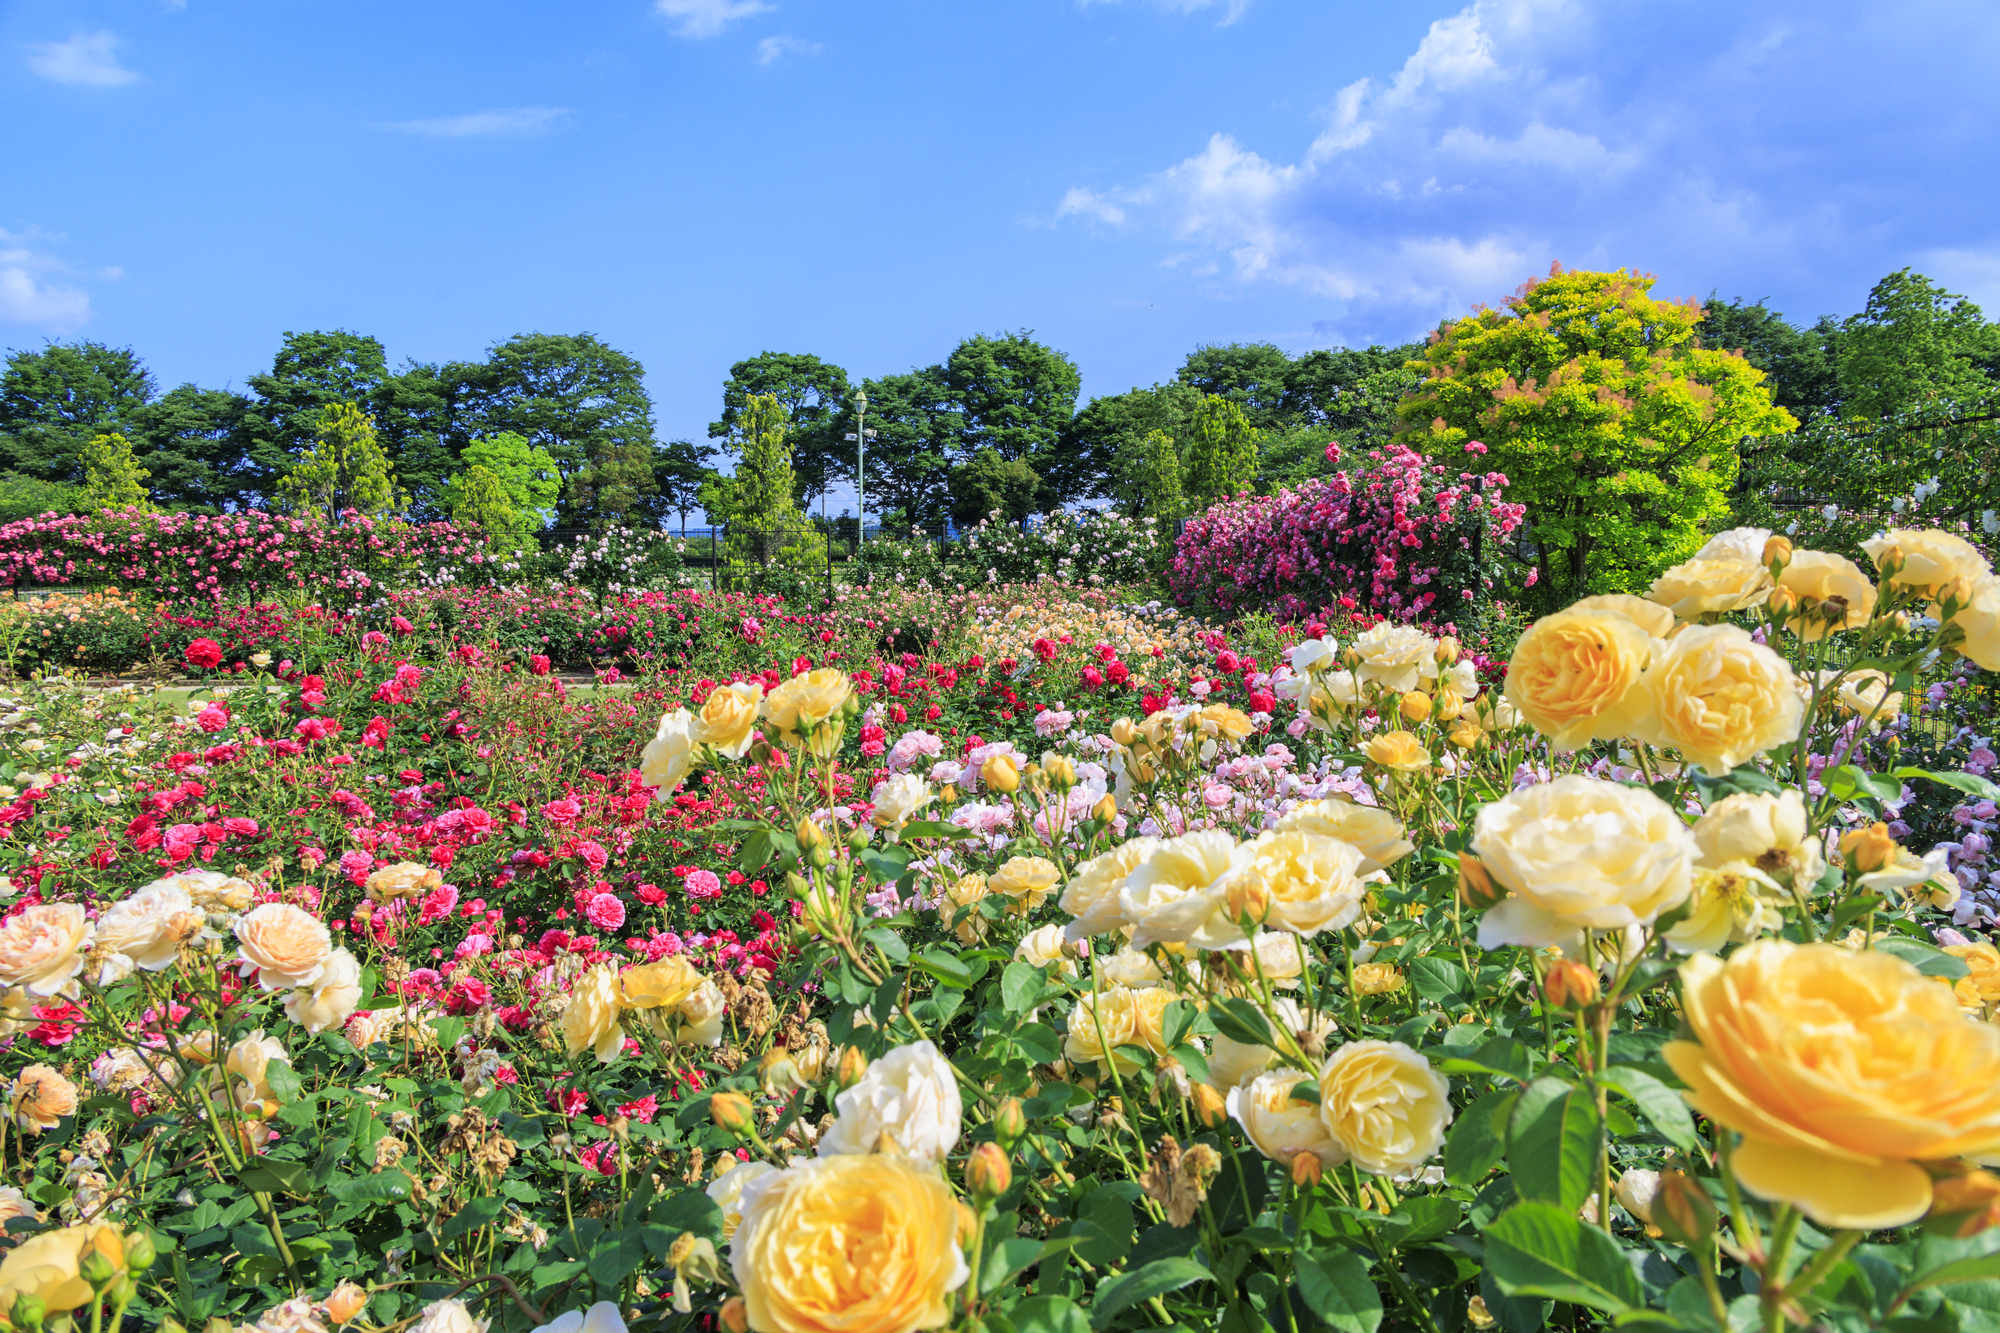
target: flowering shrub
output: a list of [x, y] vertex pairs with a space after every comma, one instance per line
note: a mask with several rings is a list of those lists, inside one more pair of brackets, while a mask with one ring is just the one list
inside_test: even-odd
[[[1096, 652], [1052, 641], [1027, 674], [994, 675], [982, 658], [870, 652], [864, 602], [811, 618], [706, 606], [694, 658], [625, 689], [573, 694], [540, 663], [462, 640], [431, 661], [400, 651], [427, 638], [347, 626], [318, 671], [288, 663], [190, 700], [39, 685], [0, 706], [0, 825], [12, 854], [0, 935], [10, 1146], [0, 1310], [9, 1328], [124, 1319], [192, 1326], [620, 1332], [636, 1322], [751, 1330], [1411, 1328], [1640, 1326], [1654, 1330], [1975, 1327], [1989, 1308], [2000, 1178], [2000, 951], [1961, 919], [1952, 852], [1892, 823], [1916, 789], [2000, 801], [1979, 772], [1904, 764], [1894, 720], [1963, 690], [1945, 655], [2000, 667], [2000, 578], [1950, 533], [1894, 531], [1869, 542], [1875, 572], [1746, 529], [1723, 534], [1640, 597], [1593, 598], [1530, 624], [1503, 667], [1406, 622], [1352, 623], [1256, 658], [1211, 629], [1175, 646], [1188, 675], [1090, 697], [994, 700]], [[762, 666], [695, 678], [722, 650]]]
[[1038, 516], [1023, 526], [984, 520], [961, 538], [962, 556], [989, 582], [1024, 582], [1046, 577], [1061, 583], [1098, 587], [1141, 581], [1161, 566], [1167, 547], [1160, 520], [1128, 517], [1111, 511], [1083, 509]]
[[[1269, 496], [1246, 496], [1221, 502], [1191, 519], [1177, 541], [1167, 580], [1177, 600], [1230, 613], [1265, 607], [1289, 619], [1336, 605], [1440, 624], [1454, 623], [1492, 587], [1490, 573], [1474, 560], [1476, 550], [1491, 558], [1522, 522], [1522, 509], [1501, 499], [1506, 477], [1497, 473], [1449, 472], [1404, 446], [1394, 444], [1368, 453], [1369, 467], [1309, 481]], [[1485, 450], [1473, 441], [1464, 447], [1470, 462]], [[1338, 462], [1340, 445], [1328, 445], [1328, 460]]]

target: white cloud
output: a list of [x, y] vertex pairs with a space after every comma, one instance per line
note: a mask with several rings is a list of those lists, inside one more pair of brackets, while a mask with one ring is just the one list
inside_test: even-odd
[[785, 35], [773, 35], [761, 39], [757, 49], [757, 62], [761, 65], [769, 65], [786, 55], [810, 56], [819, 54], [822, 48], [820, 44], [811, 42]]
[[[1161, 262], [1220, 292], [1246, 283], [1291, 287], [1339, 304], [1321, 332], [1336, 338], [1406, 337], [1439, 318], [1497, 299], [1551, 263], [1661, 271], [1660, 294], [1769, 294], [1798, 318], [1854, 307], [1877, 276], [1905, 264], [1930, 264], [1965, 291], [2000, 296], [2000, 189], [1965, 165], [1988, 152], [1978, 129], [2000, 114], [2000, 91], [1978, 72], [2000, 62], [2000, 14], [1969, 0], [1928, 0], [1922, 25], [1854, 0], [1782, 0], [1763, 6], [1708, 0], [1667, 8], [1596, 6], [1581, 0], [1479, 0], [1433, 24], [1397, 72], [1353, 82], [1333, 97], [1304, 150], [1274, 158], [1223, 129], [1200, 151], [1139, 181], [1070, 188], [1057, 216], [1127, 222], [1132, 233], [1170, 240]], [[1968, 90], [1948, 112], [1923, 88]], [[1826, 99], [1823, 89], [1864, 84], [1870, 97]]]
[[687, 38], [700, 39], [718, 35], [732, 22], [758, 14], [772, 11], [775, 7], [762, 0], [655, 0], [654, 8], [657, 13], [677, 22], [676, 34]]
[[[39, 232], [15, 233], [0, 228], [0, 322], [24, 325], [59, 335], [82, 327], [92, 315], [89, 294], [78, 286], [50, 280], [50, 275], [66, 275], [70, 271], [57, 259], [32, 247], [34, 241], [45, 239]], [[115, 269], [99, 276], [115, 276]]]
[[571, 113], [568, 108], [531, 107], [501, 108], [441, 118], [381, 123], [375, 128], [430, 138], [448, 139], [482, 137], [529, 136], [548, 132], [561, 127]]
[[28, 64], [36, 74], [61, 84], [91, 87], [117, 87], [136, 81], [140, 75], [119, 65], [115, 52], [120, 39], [108, 29], [92, 33], [79, 34], [66, 41], [41, 44], [32, 47]]

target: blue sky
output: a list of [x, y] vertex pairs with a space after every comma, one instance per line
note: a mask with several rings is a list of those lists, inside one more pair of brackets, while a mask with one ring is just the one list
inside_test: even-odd
[[765, 349], [815, 352], [863, 377], [936, 362], [964, 335], [1028, 327], [1078, 360], [1087, 397], [1167, 378], [1197, 343], [1271, 339], [1292, 350], [1406, 338], [1549, 267], [1630, 265], [1659, 273], [1659, 293], [1762, 296], [1797, 318], [1854, 311], [1883, 272], [1914, 264], [2000, 313], [2000, 187], [1993, 169], [2000, 97], [2000, 7], [1989, 3], [1716, 2], [1173, 0], [585, 0], [329, 4], [259, 0], [8, 0], [0, 15], [0, 346], [78, 335], [138, 349], [163, 381], [223, 385], [266, 367], [284, 330], [343, 327], [380, 336], [393, 360], [467, 358], [516, 331], [592, 331], [643, 360], [665, 438], [701, 435], [731, 362]]

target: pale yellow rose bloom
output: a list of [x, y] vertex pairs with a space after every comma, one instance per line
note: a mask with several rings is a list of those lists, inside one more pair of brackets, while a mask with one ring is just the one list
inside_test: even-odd
[[177, 885], [188, 893], [195, 906], [206, 911], [225, 912], [242, 912], [250, 906], [255, 894], [254, 888], [244, 880], [215, 871], [185, 871], [154, 883]]
[[117, 1274], [125, 1271], [124, 1243], [121, 1233], [115, 1225], [91, 1222], [78, 1224], [37, 1234], [12, 1247], [0, 1261], [0, 1313], [11, 1314], [17, 1300], [26, 1294], [40, 1298], [50, 1318], [91, 1305], [98, 1298], [95, 1289], [81, 1276], [80, 1267], [85, 1256], [94, 1253], [106, 1260]]
[[1511, 657], [1505, 687], [1506, 698], [1559, 750], [1574, 750], [1600, 739], [1618, 739], [1629, 735], [1651, 706], [1639, 682], [1652, 654], [1654, 638], [1631, 619], [1613, 611], [1570, 609], [1540, 618], [1523, 635]]
[[267, 1119], [277, 1113], [279, 1105], [269, 1081], [270, 1068], [275, 1065], [291, 1066], [289, 1055], [277, 1039], [266, 1036], [262, 1029], [255, 1029], [230, 1047], [224, 1060], [223, 1071], [227, 1086], [244, 1113], [254, 1119]]
[[[1083, 996], [1068, 1017], [1064, 1049], [1065, 1059], [1077, 1065], [1104, 1064], [1116, 1047], [1134, 1044], [1138, 1021], [1137, 996], [1148, 993], [1120, 986]], [[1120, 1072], [1130, 1072], [1137, 1064], [1118, 1056]]]
[[807, 749], [822, 759], [837, 750], [842, 728], [838, 724], [839, 715], [851, 693], [851, 684], [846, 674], [834, 668], [820, 668], [783, 682], [764, 699], [764, 716], [789, 744], [799, 744], [804, 727], [811, 725], [817, 727], [812, 744]]
[[1243, 941], [1243, 932], [1226, 914], [1227, 881], [1238, 856], [1236, 840], [1224, 830], [1206, 830], [1163, 840], [1127, 877], [1120, 890], [1120, 911], [1134, 926], [1132, 944], [1141, 949], [1152, 943], [1189, 944], [1205, 949], [1226, 947]]
[[1649, 599], [1672, 610], [1679, 619], [1692, 621], [1705, 614], [1729, 612], [1759, 606], [1767, 600], [1774, 585], [1769, 570], [1760, 563], [1732, 558], [1711, 559], [1697, 557], [1671, 568], [1657, 578], [1647, 593]]
[[203, 921], [186, 889], [170, 880], [160, 880], [146, 886], [106, 910], [97, 921], [93, 945], [98, 952], [113, 951], [131, 960], [134, 966], [150, 971], [160, 971], [176, 962], [181, 945], [200, 931]]
[[778, 1168], [764, 1161], [740, 1161], [732, 1157], [720, 1159], [718, 1164], [727, 1163], [706, 1188], [705, 1193], [718, 1204], [722, 1215], [722, 1230], [725, 1241], [733, 1238], [739, 1228], [741, 1220], [740, 1203], [745, 1187], [754, 1181], [775, 1172]]
[[324, 923], [307, 911], [288, 903], [271, 902], [256, 907], [237, 921], [234, 929], [239, 945], [240, 969], [245, 977], [255, 973], [259, 986], [266, 991], [308, 986], [317, 981], [333, 951], [330, 932]]
[[1179, 997], [1169, 988], [1155, 987], [1132, 991], [1133, 1023], [1133, 1042], [1144, 1047], [1156, 1055], [1164, 1055], [1167, 1050], [1163, 1025], [1165, 1008]]
[[436, 868], [406, 861], [372, 872], [366, 882], [365, 891], [369, 897], [378, 901], [386, 901], [423, 894], [442, 886], [442, 874]]
[[1404, 974], [1392, 964], [1371, 962], [1357, 964], [1353, 970], [1354, 990], [1356, 994], [1366, 996], [1391, 993], [1401, 989], [1407, 983]]
[[1957, 652], [1985, 670], [2000, 670], [2000, 579], [1991, 574], [1983, 574], [1972, 582], [1972, 599], [1970, 605], [1959, 609], [1951, 623], [1964, 633], [1964, 639], [1955, 645]]
[[1254, 725], [1248, 715], [1232, 707], [1220, 704], [1213, 704], [1205, 707], [1195, 716], [1202, 734], [1207, 738], [1237, 741], [1247, 738], [1254, 730]]
[[2000, 1151], [2000, 1027], [1966, 1021], [1951, 990], [1887, 952], [1761, 940], [1738, 949], [1727, 961], [1699, 954], [1681, 966], [1683, 1018], [1695, 1040], [1670, 1042], [1662, 1051], [1697, 1111], [1745, 1137], [1731, 1158], [1739, 1182], [1759, 1198], [1795, 1204], [1821, 1228], [1883, 1229], [1914, 1222], [1931, 1206], [1932, 1180], [1920, 1163]]
[[1431, 756], [1414, 734], [1406, 730], [1396, 729], [1370, 738], [1361, 748], [1369, 760], [1392, 771], [1406, 773], [1427, 771], [1431, 763]]
[[943, 1327], [952, 1319], [950, 1296], [970, 1275], [958, 1242], [958, 1204], [950, 1187], [936, 1171], [918, 1166], [902, 1156], [869, 1153], [820, 1157], [750, 1181], [740, 1200], [741, 1221], [730, 1245], [731, 1266], [744, 1298], [749, 1326], [759, 1333], [906, 1333]]
[[1438, 667], [1435, 658], [1437, 640], [1413, 627], [1385, 622], [1360, 634], [1353, 643], [1351, 650], [1360, 659], [1353, 672], [1360, 683], [1376, 683], [1386, 690], [1401, 692], [1414, 688], [1419, 681], [1436, 675]]
[[85, 966], [85, 956], [94, 936], [83, 906], [73, 903], [46, 903], [27, 906], [0, 926], [0, 984], [21, 988], [27, 995], [48, 998], [64, 988]]
[[719, 753], [733, 759], [741, 758], [754, 740], [754, 728], [763, 700], [763, 686], [757, 682], [739, 682], [719, 686], [709, 694], [691, 728], [694, 743], [711, 746]]
[[656, 790], [656, 798], [664, 802], [681, 786], [691, 771], [697, 756], [693, 717], [684, 707], [662, 715], [655, 734], [642, 751], [639, 768], [642, 782]]
[[1062, 892], [1058, 905], [1075, 918], [1066, 928], [1066, 934], [1071, 942], [1110, 932], [1128, 924], [1119, 906], [1119, 891], [1129, 874], [1158, 848], [1160, 839], [1142, 836], [1134, 838], [1098, 855], [1077, 868]]
[[630, 968], [618, 975], [618, 1000], [621, 1007], [629, 1009], [677, 1008], [700, 987], [705, 979], [684, 957], [673, 955]]
[[1674, 633], [1679, 623], [1672, 610], [1648, 599], [1630, 594], [1614, 593], [1584, 597], [1571, 604], [1566, 610], [1578, 611], [1609, 612], [1624, 616], [1652, 638], [1665, 639]]
[[1367, 889], [1360, 876], [1363, 853], [1350, 843], [1320, 834], [1294, 831], [1264, 833], [1248, 845], [1249, 861], [1245, 872], [1269, 887], [1271, 907], [1265, 924], [1309, 938], [1325, 930], [1338, 930], [1354, 923], [1362, 911]]
[[341, 947], [333, 950], [314, 981], [294, 991], [283, 1003], [286, 1016], [314, 1034], [343, 1025], [354, 1012], [362, 996], [360, 963], [348, 949]]
[[977, 911], [967, 911], [989, 896], [988, 876], [976, 872], [959, 877], [946, 886], [937, 908], [940, 918], [948, 924], [957, 918], [955, 933], [962, 943], [970, 947], [985, 935], [987, 923]]
[[1847, 672], [1840, 682], [1837, 693], [1838, 702], [1842, 710], [1853, 716], [1868, 719], [1870, 730], [1879, 730], [1882, 725], [1893, 721], [1900, 715], [1904, 701], [1904, 694], [1889, 690], [1889, 678], [1882, 671], [1864, 668]]
[[1897, 573], [1885, 576], [1885, 583], [1933, 592], [1960, 576], [1972, 584], [1993, 571], [1983, 555], [1965, 539], [1941, 530], [1892, 529], [1876, 535], [1861, 544], [1864, 551], [1880, 568], [1882, 560], [1892, 547], [1900, 549], [1904, 562]]
[[1403, 1043], [1374, 1040], [1349, 1043], [1333, 1051], [1318, 1075], [1321, 1097], [1318, 1111], [1331, 1138], [1359, 1168], [1372, 1174], [1394, 1177], [1412, 1172], [1439, 1150], [1452, 1117], [1448, 1080], [1434, 1071], [1426, 1058]]
[[1970, 983], [1978, 997], [1985, 1004], [2000, 1001], [2000, 949], [1983, 940], [1964, 945], [1945, 946], [1945, 952], [1959, 958], [1967, 964], [1970, 973], [1960, 984]]
[[1254, 1147], [1267, 1158], [1288, 1165], [1299, 1155], [1308, 1153], [1318, 1158], [1323, 1168], [1331, 1168], [1346, 1161], [1348, 1155], [1329, 1130], [1317, 1104], [1291, 1098], [1292, 1087], [1302, 1082], [1316, 1082], [1311, 1075], [1297, 1069], [1281, 1068], [1257, 1075], [1252, 1080], [1228, 1090], [1225, 1104], [1228, 1113], [1241, 1126]]
[[1636, 739], [1675, 747], [1687, 761], [1718, 777], [1760, 753], [1797, 738], [1804, 718], [1794, 671], [1783, 658], [1736, 625], [1692, 627], [1670, 642], [1644, 673], [1643, 684], [1652, 706], [1633, 734]]
[[1739, 791], [1713, 804], [1693, 828], [1701, 865], [1716, 869], [1734, 862], [1747, 863], [1774, 877], [1788, 877], [1793, 884], [1809, 892], [1824, 871], [1825, 863], [1821, 841], [1809, 835], [1804, 796], [1794, 788], [1786, 788], [1777, 796]]
[[1402, 823], [1389, 811], [1338, 797], [1301, 803], [1279, 819], [1272, 831], [1313, 833], [1350, 843], [1363, 854], [1357, 872], [1364, 875], [1386, 868], [1415, 850]]
[[871, 797], [872, 812], [871, 821], [877, 828], [898, 829], [935, 799], [936, 793], [923, 778], [913, 773], [905, 773], [890, 778], [874, 787]]
[[573, 1057], [587, 1050], [592, 1051], [601, 1064], [609, 1065], [622, 1054], [625, 1035], [622, 1025], [617, 971], [612, 963], [601, 963], [587, 970], [576, 982], [560, 1020], [567, 1055]]
[[55, 1128], [63, 1117], [75, 1114], [78, 1103], [78, 1090], [72, 1082], [51, 1066], [37, 1062], [26, 1067], [14, 1081], [10, 1099], [10, 1111], [16, 1125], [27, 1132], [38, 1135], [44, 1131]]
[[[1800, 609], [1786, 620], [1785, 627], [1806, 642], [1816, 642], [1831, 632], [1862, 628], [1871, 620], [1879, 597], [1875, 586], [1852, 560], [1827, 552], [1797, 551], [1778, 579], [1778, 586], [1791, 590], [1800, 599]], [[1827, 611], [1839, 612], [1837, 619], [1829, 621]]]
[[1007, 911], [1017, 915], [1024, 915], [1040, 907], [1053, 891], [1060, 878], [1060, 870], [1046, 858], [1017, 856], [1011, 858], [988, 877], [987, 890], [1007, 899]]
[[1782, 906], [1786, 900], [1780, 886], [1746, 862], [1715, 868], [1697, 867], [1693, 874], [1693, 890], [1688, 914], [1664, 933], [1668, 947], [1679, 953], [1718, 953], [1728, 943], [1743, 943], [1780, 929], [1784, 921]]

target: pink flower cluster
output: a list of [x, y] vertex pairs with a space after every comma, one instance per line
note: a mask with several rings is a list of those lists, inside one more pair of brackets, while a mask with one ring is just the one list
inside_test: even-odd
[[118, 583], [141, 585], [170, 599], [220, 601], [227, 595], [255, 596], [283, 589], [344, 589], [361, 598], [387, 576], [446, 565], [477, 568], [490, 562], [478, 529], [449, 523], [411, 524], [348, 513], [338, 525], [321, 516], [291, 516], [252, 510], [219, 516], [114, 510], [89, 515], [43, 515], [0, 525], [0, 586]]
[[[1487, 585], [1473, 537], [1483, 531], [1487, 557], [1522, 523], [1524, 506], [1500, 499], [1508, 478], [1498, 472], [1455, 472], [1401, 444], [1368, 452], [1366, 467], [1263, 496], [1246, 495], [1218, 503], [1187, 522], [1168, 573], [1169, 587], [1181, 604], [1204, 604], [1227, 614], [1264, 607], [1285, 618], [1299, 618], [1336, 604], [1414, 620], [1450, 621]], [[1467, 455], [1483, 455], [1486, 446], [1476, 441], [1464, 445]], [[1327, 449], [1328, 461], [1339, 462], [1338, 443]]]

